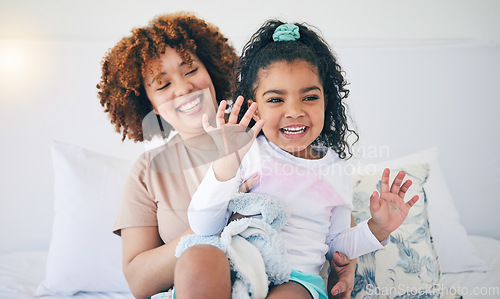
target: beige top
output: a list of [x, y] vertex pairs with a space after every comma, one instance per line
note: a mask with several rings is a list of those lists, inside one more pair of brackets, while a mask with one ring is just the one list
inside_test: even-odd
[[188, 229], [189, 225], [187, 215], [187, 210], [192, 197], [207, 172], [211, 162], [215, 160], [217, 152], [189, 147], [184, 144], [177, 134], [166, 145], [147, 152], [141, 155], [132, 168], [126, 182], [113, 232], [120, 235], [121, 229], [132, 227], [158, 226], [160, 236], [165, 243], [175, 238]]

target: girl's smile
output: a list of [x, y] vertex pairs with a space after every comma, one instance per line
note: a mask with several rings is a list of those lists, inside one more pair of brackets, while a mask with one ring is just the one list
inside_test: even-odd
[[265, 119], [266, 121], [262, 130], [265, 136], [274, 144], [295, 156], [310, 159], [318, 159], [318, 153], [310, 146], [321, 132], [324, 124], [325, 102], [323, 88], [316, 69], [303, 60], [297, 60], [290, 63], [285, 61], [276, 62], [266, 68], [259, 71], [257, 87], [255, 93], [255, 99], [258, 104], [258, 108], [254, 120]]
[[296, 138], [300, 138], [306, 135], [306, 130], [309, 128], [306, 126], [296, 125], [292, 125], [280, 129], [281, 132], [285, 138], [295, 139]]

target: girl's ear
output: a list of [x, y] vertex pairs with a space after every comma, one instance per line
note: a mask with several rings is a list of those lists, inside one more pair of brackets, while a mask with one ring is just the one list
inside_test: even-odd
[[[257, 108], [253, 116], [252, 117], [255, 122], [256, 122], [261, 119], [260, 117], [259, 110], [258, 108]], [[253, 100], [249, 99], [248, 101], [247, 99], [247, 104], [249, 108], [254, 101]]]

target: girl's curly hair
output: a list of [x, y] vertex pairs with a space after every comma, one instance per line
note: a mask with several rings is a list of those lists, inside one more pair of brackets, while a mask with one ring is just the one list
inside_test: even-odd
[[[323, 130], [314, 142], [315, 145], [323, 145], [332, 149], [343, 159], [353, 156], [352, 151], [347, 139], [352, 133], [356, 138], [355, 143], [359, 137], [357, 133], [347, 125], [346, 104], [342, 101], [349, 95], [349, 90], [345, 88], [347, 84], [343, 76], [342, 70], [326, 41], [308, 25], [296, 23], [299, 28], [300, 38], [296, 41], [290, 41], [274, 42], [272, 36], [276, 28], [284, 23], [279, 20], [267, 20], [258, 30], [244, 47], [235, 72], [239, 79], [236, 85], [236, 95], [241, 95], [246, 99], [255, 99], [255, 92], [257, 88], [259, 70], [267, 68], [273, 63], [282, 61], [291, 62], [299, 59], [307, 62], [318, 70], [318, 74], [323, 86], [325, 97], [326, 107]], [[240, 120], [249, 107], [245, 100], [239, 114]]]
[[[238, 58], [234, 49], [229, 43], [227, 38], [220, 33], [218, 28], [189, 13], [181, 12], [172, 14], [161, 15], [152, 20], [148, 26], [133, 29], [131, 36], [125, 37], [106, 53], [102, 62], [102, 73], [101, 80], [97, 87], [101, 105], [103, 106], [117, 132], [122, 134], [122, 142], [127, 137], [132, 140], [137, 141], [151, 140], [153, 136], [162, 134], [158, 132], [143, 132], [142, 122], [146, 115], [153, 110], [153, 106], [147, 97], [143, 83], [145, 76], [149, 72], [155, 73], [161, 70], [160, 55], [164, 53], [167, 46], [175, 48], [185, 63], [191, 65], [192, 61], [188, 51], [196, 55], [206, 67], [214, 86], [218, 102], [230, 96], [232, 83], [234, 79], [234, 68]], [[167, 135], [172, 128], [166, 128]]]

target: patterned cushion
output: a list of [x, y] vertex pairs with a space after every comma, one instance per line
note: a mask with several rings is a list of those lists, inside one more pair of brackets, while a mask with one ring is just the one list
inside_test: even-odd
[[[407, 218], [401, 226], [391, 234], [391, 241], [387, 248], [370, 253], [359, 257], [355, 277], [355, 285], [351, 294], [353, 298], [438, 298], [438, 290], [434, 288], [438, 283], [441, 274], [437, 257], [429, 230], [427, 211], [427, 204], [423, 185], [427, 178], [429, 171], [429, 164], [421, 164], [417, 165], [409, 165], [400, 169], [391, 169], [390, 184], [399, 170], [404, 170], [407, 175], [405, 179], [411, 179], [413, 184], [406, 195], [405, 200], [412, 198], [416, 193], [421, 198], [411, 209]], [[382, 173], [381, 171], [374, 174], [366, 175], [357, 175], [353, 177], [354, 196], [353, 201], [354, 209], [352, 213], [354, 218], [357, 223], [370, 217], [369, 204], [369, 196], [375, 190], [380, 191], [380, 180]]]

